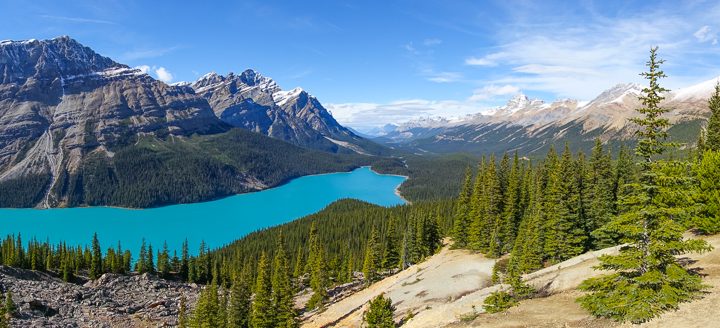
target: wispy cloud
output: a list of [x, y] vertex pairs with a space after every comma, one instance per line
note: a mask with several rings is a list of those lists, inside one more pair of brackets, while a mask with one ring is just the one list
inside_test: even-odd
[[500, 52], [498, 53], [494, 53], [480, 57], [476, 57], [472, 56], [465, 59], [465, 65], [476, 66], [497, 66], [500, 59], [505, 56], [505, 53]]
[[423, 45], [427, 47], [430, 47], [442, 44], [442, 40], [437, 38], [430, 38], [423, 40]]
[[460, 72], [432, 72], [428, 73], [426, 79], [433, 82], [440, 83], [449, 83], [456, 82], [462, 80], [463, 76]]
[[603, 17], [588, 18], [585, 23], [569, 22], [563, 26], [547, 26], [542, 31], [532, 27], [516, 29], [506, 35], [493, 52], [468, 57], [463, 63], [483, 69], [492, 68], [494, 73], [492, 78], [481, 82], [488, 84], [512, 84], [527, 90], [546, 92], [562, 97], [589, 99], [615, 84], [623, 82], [640, 82], [639, 72], [643, 70], [644, 60], [650, 47], [659, 44], [662, 57], [667, 58], [670, 70], [675, 60], [680, 60], [697, 51], [687, 40], [692, 35], [701, 42], [711, 42], [716, 38], [709, 27], [697, 29], [691, 21], [681, 16], [654, 12], [645, 15], [611, 19]]
[[435, 117], [439, 116], [448, 117], [462, 116], [471, 113], [475, 113], [487, 109], [481, 104], [470, 101], [442, 100], [411, 99], [407, 100], [401, 100], [388, 103], [353, 103], [327, 104], [326, 106], [340, 123], [354, 128], [365, 129], [379, 126], [391, 122], [395, 123], [408, 121], [420, 117]]
[[181, 48], [180, 46], [174, 46], [170, 47], [149, 49], [142, 49], [132, 50], [124, 53], [120, 55], [120, 59], [124, 61], [129, 61], [141, 59], [155, 58], [160, 57], [177, 50]]
[[717, 35], [714, 31], [712, 31], [711, 27], [707, 25], [705, 25], [696, 31], [693, 35], [698, 41], [702, 43], [706, 42], [710, 42], [714, 45], [718, 44], [718, 40]]
[[519, 87], [507, 84], [502, 86], [490, 85], [486, 86], [482, 88], [474, 90], [473, 95], [468, 99], [471, 101], [483, 101], [493, 99], [499, 96], [504, 96], [517, 94], [521, 91]]
[[39, 15], [39, 17], [52, 20], [68, 22], [75, 23], [79, 23], [102, 24], [108, 24], [112, 25], [117, 24], [112, 21], [96, 19], [79, 17], [58, 16], [52, 15]]
[[174, 77], [172, 73], [164, 67], [153, 66], [145, 65], [141, 65], [134, 68], [136, 68], [146, 74], [154, 73], [154, 75], [157, 79], [162, 81], [166, 83], [171, 83]]

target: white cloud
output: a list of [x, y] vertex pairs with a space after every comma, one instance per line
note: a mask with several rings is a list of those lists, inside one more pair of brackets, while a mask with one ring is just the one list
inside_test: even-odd
[[166, 83], [168, 83], [172, 82], [173, 78], [173, 76], [167, 69], [163, 67], [160, 67], [154, 70], [156, 74], [158, 79]]
[[644, 71], [644, 64], [650, 48], [656, 45], [660, 47], [660, 57], [668, 60], [666, 67], [681, 61], [692, 51], [687, 41], [688, 30], [695, 31], [690, 22], [678, 16], [668, 15], [659, 20], [649, 16], [614, 19], [599, 18], [571, 28], [565, 26], [540, 30], [533, 28], [515, 30], [504, 37], [506, 41], [493, 48], [493, 52], [479, 56], [466, 58], [465, 64], [479, 66], [497, 66], [491, 78], [480, 81], [486, 84], [510, 84], [525, 90], [548, 92], [557, 96], [588, 100], [615, 84], [625, 82], [642, 82], [638, 73]]
[[108, 24], [112, 25], [116, 24], [115, 22], [104, 20], [88, 18], [78, 17], [59, 16], [49, 15], [39, 15], [39, 17], [47, 19], [70, 22], [75, 23], [83, 23], [104, 24]]
[[171, 83], [173, 79], [173, 74], [164, 67], [151, 66], [147, 65], [141, 65], [134, 68], [141, 70], [142, 73], [147, 74], [153, 73], [157, 79], [162, 81], [166, 83]]
[[440, 72], [436, 73], [430, 73], [427, 78], [427, 80], [438, 83], [447, 83], [456, 82], [462, 79], [463, 77], [464, 76], [460, 73], [456, 72]]
[[147, 65], [141, 65], [134, 68], [141, 70], [143, 72], [141, 73], [147, 74], [151, 69], [151, 67]]
[[398, 123], [405, 122], [420, 117], [457, 117], [480, 112], [487, 108], [478, 103], [469, 101], [441, 100], [412, 99], [408, 100], [403, 100], [386, 103], [356, 103], [326, 104], [327, 107], [339, 123], [358, 129], [366, 129], [383, 125], [387, 123]]
[[473, 95], [468, 99], [471, 101], [482, 101], [496, 98], [498, 96], [503, 96], [515, 94], [519, 93], [521, 91], [518, 87], [507, 84], [502, 86], [490, 85], [486, 86], [482, 88], [474, 90]]
[[508, 84], [504, 85], [488, 85], [482, 88], [475, 90], [471, 96], [464, 100], [438, 100], [416, 99], [399, 100], [387, 103], [352, 103], [326, 104], [326, 107], [340, 123], [359, 129], [366, 129], [381, 126], [387, 123], [402, 123], [420, 117], [436, 117], [455, 118], [485, 112], [501, 102], [520, 92], [518, 87]]
[[442, 40], [437, 38], [428, 38], [423, 41], [423, 45], [427, 47], [431, 47], [433, 46], [440, 45], [442, 42]]
[[710, 41], [715, 46], [718, 42], [717, 34], [716, 33], [712, 31], [711, 27], [707, 25], [705, 25], [696, 31], [693, 35], [698, 41], [702, 43]]
[[499, 60], [506, 56], [506, 54], [502, 52], [497, 53], [493, 53], [482, 57], [470, 57], [465, 59], [465, 64], [471, 66], [490, 66], [490, 67], [498, 65], [498, 60]]

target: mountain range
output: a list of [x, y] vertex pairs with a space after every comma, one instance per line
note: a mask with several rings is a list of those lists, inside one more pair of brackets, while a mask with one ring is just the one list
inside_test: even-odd
[[[562, 99], [549, 103], [520, 94], [512, 98], [505, 105], [483, 113], [471, 115], [455, 120], [440, 117], [422, 118], [393, 126], [386, 126], [376, 134], [374, 140], [392, 147], [419, 153], [471, 152], [475, 154], [498, 153], [514, 151], [524, 154], [544, 154], [551, 145], [561, 145], [566, 142], [575, 150], [589, 150], [596, 138], [611, 144], [630, 143], [636, 128], [628, 119], [637, 116], [636, 109], [642, 105], [638, 97], [644, 88], [636, 84], [628, 83], [617, 85], [603, 92], [591, 101], [585, 103], [571, 99]], [[662, 106], [670, 109], [667, 117], [673, 125], [669, 132], [675, 141], [690, 143], [696, 140], [701, 126], [710, 113], [706, 103], [718, 80], [714, 79], [667, 93]]]
[[[296, 175], [334, 169], [343, 161], [326, 157], [333, 153], [370, 155], [384, 152], [384, 148], [360, 137], [338, 124], [317, 99], [300, 88], [285, 92], [271, 79], [251, 70], [225, 76], [210, 73], [193, 83], [169, 85], [153, 78], [144, 72], [100, 55], [71, 38], [64, 36], [48, 40], [0, 41], [0, 192], [0, 205], [44, 206], [95, 204], [135, 206], [139, 203], [114, 193], [136, 182], [122, 180], [124, 170], [132, 170], [138, 167], [119, 168], [119, 164], [130, 148], [142, 148], [157, 166], [157, 173], [169, 169], [168, 164], [186, 151], [202, 157], [203, 163], [197, 162], [197, 170], [211, 170], [200, 175], [207, 177], [206, 182], [223, 177], [226, 187], [209, 186], [196, 197], [187, 198], [163, 195], [161, 191], [143, 191], [149, 200], [144, 205], [204, 199], [232, 193], [264, 188]], [[303, 157], [324, 151], [302, 169], [277, 172], [263, 172], [286, 164], [272, 163], [266, 149], [284, 149], [291, 163], [294, 155]], [[200, 143], [226, 144], [225, 139], [236, 139], [243, 135], [241, 142], [230, 149], [218, 149], [218, 154], [200, 154], [207, 149], [193, 149]], [[98, 198], [96, 193], [88, 194], [100, 177], [115, 188]], [[240, 162], [229, 160], [228, 153], [242, 148], [259, 156], [245, 157]], [[264, 140], [261, 135], [288, 142], [284, 146], [273, 140]], [[234, 126], [258, 133], [233, 132]], [[265, 163], [265, 169], [256, 164], [248, 163]], [[144, 161], [134, 165], [151, 165]], [[295, 159], [295, 163], [307, 162]]]

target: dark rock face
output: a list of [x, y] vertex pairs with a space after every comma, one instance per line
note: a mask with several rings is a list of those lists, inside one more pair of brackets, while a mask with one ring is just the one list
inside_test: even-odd
[[196, 92], [207, 99], [217, 117], [230, 125], [243, 128], [302, 146], [333, 152], [342, 151], [364, 153], [363, 143], [367, 142], [339, 124], [317, 99], [300, 88], [284, 91], [271, 79], [263, 76], [253, 70], [247, 70], [239, 74], [230, 73], [226, 76], [211, 73], [204, 76], [192, 84]]
[[[0, 182], [30, 174], [49, 174], [53, 177], [49, 190], [63, 171], [74, 172], [86, 154], [97, 151], [112, 157], [113, 148], [129, 144], [141, 135], [189, 135], [195, 133], [212, 133], [226, 130], [228, 126], [215, 117], [206, 100], [196, 95], [190, 87], [172, 86], [156, 80], [139, 70], [130, 68], [98, 54], [66, 36], [50, 40], [6, 41], [0, 42]], [[57, 202], [48, 194], [43, 205], [50, 206]]]
[[63, 282], [57, 278], [45, 273], [0, 266], [0, 288], [3, 292], [10, 290], [19, 310], [11, 322], [11, 327], [129, 327], [176, 326], [177, 322], [180, 298], [185, 295], [189, 306], [195, 303], [201, 288], [194, 284], [187, 284], [164, 280], [146, 274], [131, 276], [105, 274], [97, 280], [81, 285]]

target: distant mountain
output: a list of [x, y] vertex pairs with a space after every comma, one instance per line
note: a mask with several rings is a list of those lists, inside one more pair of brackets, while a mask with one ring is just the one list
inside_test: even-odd
[[[263, 189], [299, 175], [347, 169], [368, 160], [336, 157], [330, 154], [309, 150], [269, 138], [265, 134], [299, 145], [340, 153], [381, 153], [385, 148], [357, 136], [340, 126], [315, 98], [298, 89], [282, 92], [273, 81], [251, 71], [225, 77], [209, 75], [191, 85], [186, 83], [168, 85], [142, 72], [102, 56], [67, 36], [48, 40], [0, 41], [0, 207], [41, 206], [115, 205], [141, 207], [172, 203], [198, 201], [246, 191]], [[233, 132], [233, 125], [262, 133]]]
[[301, 88], [283, 91], [275, 81], [253, 70], [249, 69], [239, 74], [230, 73], [225, 76], [210, 72], [190, 85], [196, 93], [207, 99], [216, 116], [228, 124], [260, 133], [301, 146], [332, 152], [353, 152], [363, 154], [376, 153], [381, 149], [338, 123], [316, 98]]
[[[440, 118], [417, 120], [398, 125], [396, 129], [374, 139], [389, 146], [418, 153], [470, 152], [476, 154], [497, 153], [517, 151], [523, 154], [543, 154], [553, 145], [560, 146], [567, 141], [574, 150], [587, 150], [592, 146], [594, 139], [599, 138], [604, 142], [613, 144], [631, 142], [636, 128], [628, 119], [637, 116], [636, 110], [641, 104], [638, 98], [643, 87], [636, 84], [619, 84], [603, 92], [590, 102], [583, 103], [570, 99], [564, 99], [548, 103], [519, 94], [509, 100], [507, 104], [487, 112], [468, 116], [458, 120], [449, 120]], [[694, 142], [700, 127], [709, 115], [707, 101], [717, 80], [713, 79], [693, 86], [668, 93], [662, 105], [672, 110], [667, 116], [673, 125], [670, 132], [673, 139], [680, 142]]]

